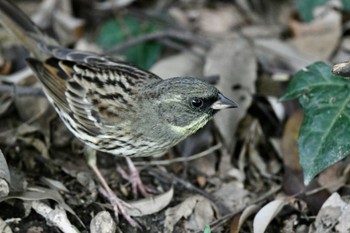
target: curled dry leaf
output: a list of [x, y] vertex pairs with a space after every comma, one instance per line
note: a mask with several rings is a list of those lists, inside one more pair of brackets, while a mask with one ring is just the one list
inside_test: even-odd
[[263, 207], [256, 215], [254, 219], [253, 224], [254, 233], [264, 233], [269, 224], [274, 218], [288, 202], [285, 200], [274, 200]]
[[55, 189], [59, 191], [65, 192], [69, 192], [69, 191], [63, 183], [57, 180], [54, 180], [46, 177], [42, 177], [40, 180], [42, 181], [42, 183], [53, 189]]
[[202, 230], [205, 226], [207, 224], [213, 220], [214, 214], [212, 207], [209, 201], [205, 198], [199, 195], [195, 195], [188, 198], [181, 203], [174, 207], [167, 209], [165, 213], [165, 219], [164, 224], [165, 228], [165, 232], [169, 233], [173, 231], [174, 227], [181, 218], [187, 218], [191, 215], [195, 215], [187, 221], [192, 223], [186, 222], [186, 226], [191, 228], [198, 227], [196, 231]]
[[245, 208], [243, 212], [234, 216], [231, 226], [231, 232], [234, 233], [239, 233], [242, 226], [249, 217], [256, 213], [259, 207], [258, 205], [253, 204]]
[[101, 211], [92, 219], [90, 225], [90, 229], [91, 233], [112, 233], [116, 232], [116, 225], [114, 221], [109, 212], [105, 211]]
[[244, 210], [240, 216], [237, 232], [239, 232], [239, 231], [244, 223], [252, 214], [256, 213], [259, 207], [258, 205], [253, 204], [251, 205], [244, 209]]
[[67, 217], [67, 216], [66, 212], [62, 209], [58, 207], [54, 209], [53, 209], [47, 205], [42, 202], [38, 201], [33, 201], [32, 204], [32, 208], [39, 214], [43, 217], [45, 218], [48, 223], [53, 225], [60, 229], [63, 233], [77, 233], [79, 232], [76, 227], [71, 224]]
[[229, 149], [229, 151], [233, 150], [235, 137], [236, 128], [239, 122], [246, 114], [246, 112], [252, 101], [252, 96], [255, 92], [255, 83], [257, 76], [257, 65], [254, 51], [251, 44], [244, 38], [238, 35], [234, 35], [217, 42], [208, 53], [204, 70], [204, 76], [219, 75], [220, 79], [217, 88], [221, 91], [229, 98], [237, 102], [239, 106], [239, 111], [224, 111], [217, 114], [214, 119], [216, 125], [224, 141], [225, 146]]
[[349, 223], [350, 215], [350, 204], [342, 200], [342, 199], [338, 193], [333, 193], [326, 201], [323, 205], [316, 218], [315, 225], [315, 232], [337, 232], [335, 233], [350, 232], [350, 221]]
[[207, 199], [203, 197], [202, 199], [198, 200], [194, 208], [193, 212], [194, 213], [190, 215], [190, 218], [186, 221], [184, 225], [186, 229], [194, 231], [202, 230], [207, 224], [213, 221], [215, 213], [212, 205], [210, 201]]
[[27, 191], [15, 193], [11, 193], [11, 194], [5, 197], [0, 197], [0, 202], [12, 199], [18, 199], [26, 201], [32, 201], [47, 200], [47, 199], [56, 201], [59, 205], [61, 207], [76, 217], [82, 225], [83, 225], [82, 221], [80, 219], [69, 205], [66, 204], [63, 198], [59, 192], [55, 190], [43, 188], [41, 187], [32, 187], [27, 189]]
[[142, 216], [153, 214], [158, 212], [164, 208], [169, 204], [172, 199], [174, 194], [174, 190], [172, 186], [168, 191], [164, 193], [159, 195], [153, 196], [151, 198], [147, 198], [140, 200], [132, 202], [127, 202], [129, 203], [131, 207], [127, 209], [127, 213], [128, 215], [137, 217]]

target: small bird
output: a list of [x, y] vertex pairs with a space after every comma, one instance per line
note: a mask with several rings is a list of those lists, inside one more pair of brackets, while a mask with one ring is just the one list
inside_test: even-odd
[[[224, 96], [213, 86], [196, 78], [186, 77], [177, 77], [164, 80], [152, 73], [108, 57], [60, 47], [56, 41], [46, 35], [17, 7], [6, 0], [0, 0], [0, 22], [20, 40], [33, 56], [25, 59], [40, 82], [47, 97], [65, 124], [74, 135], [92, 149], [109, 153], [118, 156], [126, 157], [130, 169], [136, 177], [133, 188], [139, 188], [141, 192], [146, 193], [136, 169], [131, 162], [130, 157], [151, 156], [162, 155], [170, 148], [205, 125], [219, 110], [229, 108], [236, 108], [237, 104]], [[116, 216], [121, 213], [132, 225], [136, 225], [135, 221], [127, 215], [124, 208], [126, 204], [117, 197], [108, 186], [97, 168], [94, 156], [89, 164], [98, 177], [107, 197], [113, 206]]]

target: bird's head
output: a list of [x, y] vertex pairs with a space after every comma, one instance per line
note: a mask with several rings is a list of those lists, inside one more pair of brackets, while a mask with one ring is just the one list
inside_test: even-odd
[[216, 87], [198, 79], [192, 78], [170, 78], [172, 79], [163, 80], [149, 85], [147, 93], [142, 94], [147, 96], [148, 108], [151, 112], [150, 116], [154, 117], [159, 115], [158, 123], [166, 125], [172, 130], [177, 132], [176, 133], [185, 137], [193, 133], [205, 125], [213, 116], [217, 112], [222, 109], [238, 107], [236, 103], [228, 99], [219, 92]]

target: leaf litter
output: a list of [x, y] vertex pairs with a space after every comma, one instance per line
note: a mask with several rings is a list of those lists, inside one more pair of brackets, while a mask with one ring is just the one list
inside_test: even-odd
[[[122, 59], [131, 60], [139, 66], [148, 67], [153, 64], [152, 71], [164, 78], [180, 76], [196, 76], [217, 85], [220, 90], [238, 103], [240, 109], [219, 113], [210, 124], [171, 150], [161, 158], [137, 158], [143, 181], [157, 192], [152, 199], [136, 199], [135, 218], [143, 229], [133, 229], [122, 219], [112, 217], [109, 206], [98, 192], [98, 185], [88, 168], [82, 152], [83, 146], [66, 128], [43, 95], [38, 84], [29, 69], [23, 69], [25, 53], [1, 28], [0, 37], [2, 46], [0, 57], [0, 148], [4, 156], [0, 158], [0, 177], [10, 189], [0, 201], [0, 227], [8, 232], [18, 229], [23, 232], [38, 226], [48, 232], [69, 232], [53, 222], [50, 213], [59, 212], [69, 222], [68, 226], [81, 232], [236, 232], [320, 232], [330, 229], [334, 232], [345, 232], [349, 230], [348, 219], [347, 191], [349, 168], [349, 159], [343, 159], [322, 173], [306, 187], [303, 181], [303, 171], [300, 165], [297, 138], [303, 117], [300, 107], [296, 102], [275, 103], [286, 89], [286, 84], [293, 74], [318, 60], [328, 63], [345, 61], [349, 56], [348, 41], [348, 9], [337, 1], [314, 8], [297, 8], [294, 1], [199, 1], [192, 3], [186, 1], [141, 3], [137, 1], [93, 1], [89, 4], [78, 0], [56, 1], [44, 0], [41, 5], [37, 2], [17, 1], [20, 7], [33, 16], [36, 22], [50, 33], [55, 31], [63, 45], [98, 52], [104, 51], [96, 41], [102, 38], [117, 38], [108, 49], [109, 55]], [[99, 152], [98, 161], [103, 173], [115, 192], [129, 203], [135, 203], [131, 196], [130, 186], [116, 173], [116, 165], [125, 166], [124, 160]], [[313, 16], [306, 22], [301, 20], [305, 10]], [[152, 165], [151, 160], [172, 161]], [[113, 30], [108, 30], [108, 19], [113, 21]], [[202, 151], [209, 151], [203, 156], [191, 158]], [[47, 212], [38, 210], [37, 206], [42, 206]], [[298, 205], [294, 206], [291, 201], [292, 196]], [[35, 211], [30, 211], [34, 204]]]

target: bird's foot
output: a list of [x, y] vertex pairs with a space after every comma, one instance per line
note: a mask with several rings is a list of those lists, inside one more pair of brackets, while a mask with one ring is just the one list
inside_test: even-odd
[[122, 215], [129, 224], [134, 227], [140, 227], [140, 226], [127, 212], [126, 208], [134, 208], [128, 204], [117, 197], [114, 192], [111, 192], [111, 190], [105, 190], [104, 188], [100, 187], [99, 190], [102, 195], [109, 201], [112, 206], [115, 216], [118, 220], [118, 214]]
[[109, 186], [107, 182], [101, 173], [96, 164], [96, 151], [86, 147], [85, 154], [87, 157], [88, 164], [98, 179], [102, 187], [99, 188], [100, 193], [106, 198], [107, 198], [110, 203], [111, 204], [114, 211], [115, 216], [118, 220], [118, 215], [120, 214], [125, 218], [128, 223], [134, 227], [139, 227], [139, 224], [133, 219], [131, 217], [127, 212], [127, 208], [133, 208], [127, 203], [118, 198], [116, 195]]
[[117, 170], [120, 173], [123, 178], [129, 181], [131, 185], [134, 198], [137, 199], [138, 195], [138, 191], [139, 192], [145, 197], [150, 197], [150, 195], [156, 192], [151, 188], [148, 187], [144, 185], [140, 177], [139, 171], [138, 171], [133, 163], [130, 158], [126, 158], [129, 169], [129, 173], [128, 173], [118, 165]]

